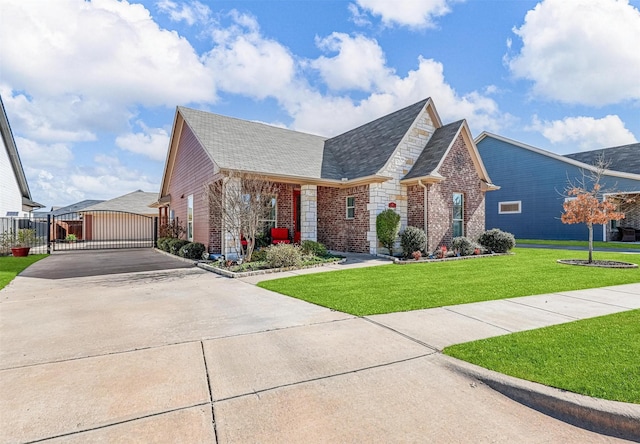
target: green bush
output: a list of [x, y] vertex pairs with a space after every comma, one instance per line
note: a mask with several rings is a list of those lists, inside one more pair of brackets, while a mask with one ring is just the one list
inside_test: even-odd
[[426, 247], [426, 242], [427, 240], [426, 233], [421, 229], [413, 226], [409, 226], [404, 229], [400, 235], [400, 241], [404, 256], [409, 257], [416, 251], [424, 251]]
[[201, 259], [203, 254], [205, 250], [205, 246], [201, 243], [197, 242], [191, 242], [181, 247], [178, 252], [179, 256], [184, 258], [196, 260]]
[[267, 259], [267, 253], [266, 248], [262, 248], [259, 250], [255, 250], [253, 251], [249, 262], [265, 262]]
[[173, 238], [165, 237], [161, 237], [157, 239], [156, 244], [157, 248], [164, 251], [168, 251], [168, 248], [167, 243]]
[[319, 257], [323, 257], [327, 256], [327, 248], [321, 243], [309, 240], [305, 240], [301, 242], [301, 249], [303, 254], [307, 255], [311, 255]]
[[174, 255], [178, 255], [180, 249], [185, 245], [189, 243], [189, 241], [173, 238], [175, 239], [171, 239], [168, 243], [168, 252]]
[[510, 233], [499, 230], [494, 228], [483, 233], [479, 238], [479, 243], [487, 249], [496, 253], [505, 253], [514, 248], [516, 243], [514, 236]]
[[383, 247], [387, 249], [390, 255], [393, 255], [393, 247], [400, 228], [400, 215], [391, 209], [386, 209], [376, 216], [376, 233], [379, 240]]
[[462, 237], [457, 237], [453, 238], [452, 243], [452, 249], [458, 251], [461, 256], [468, 256], [473, 255], [476, 249], [480, 250], [482, 247], [477, 243], [473, 241], [466, 237], [460, 236]]
[[299, 266], [302, 264], [302, 252], [301, 248], [293, 244], [283, 244], [272, 245], [266, 248], [266, 257], [267, 263], [271, 268], [275, 268]]

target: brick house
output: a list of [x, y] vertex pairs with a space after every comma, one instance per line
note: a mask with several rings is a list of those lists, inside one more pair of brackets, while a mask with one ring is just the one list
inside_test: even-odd
[[235, 249], [221, 224], [221, 216], [210, 210], [206, 196], [205, 185], [221, 179], [224, 187], [231, 171], [259, 173], [280, 186], [268, 225], [288, 228], [292, 240], [317, 240], [332, 250], [368, 253], [384, 252], [376, 237], [376, 215], [390, 206], [400, 214], [402, 227], [409, 225], [424, 228], [428, 235], [428, 249], [432, 250], [459, 235], [475, 238], [484, 231], [485, 192], [495, 189], [483, 165], [465, 120], [443, 125], [432, 101], [428, 98], [335, 137], [326, 138], [182, 107], [177, 107], [158, 203], [161, 219], [177, 218], [186, 224], [189, 239], [207, 245], [210, 252], [232, 254]]

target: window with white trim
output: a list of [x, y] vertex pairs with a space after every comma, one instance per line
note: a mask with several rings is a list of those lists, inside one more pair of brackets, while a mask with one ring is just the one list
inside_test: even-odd
[[464, 197], [463, 193], [453, 193], [453, 200], [452, 221], [453, 237], [457, 237], [464, 236]]
[[521, 201], [504, 201], [498, 203], [499, 214], [521, 214]]
[[189, 195], [188, 197], [187, 206], [187, 240], [193, 242], [193, 206], [194, 204], [193, 199], [193, 195]]
[[346, 197], [346, 219], [353, 219], [355, 216], [355, 197], [353, 196], [348, 196], [350, 197]]
[[260, 221], [262, 222], [266, 232], [270, 232], [270, 228], [277, 228], [277, 197], [273, 196], [271, 199], [270, 207], [268, 216]]

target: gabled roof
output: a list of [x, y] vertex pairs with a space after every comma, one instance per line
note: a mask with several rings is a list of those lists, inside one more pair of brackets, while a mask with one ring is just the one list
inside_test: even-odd
[[[177, 107], [170, 143], [165, 165], [160, 193], [161, 200], [166, 198], [182, 131], [185, 126], [189, 128], [208, 155], [216, 171], [233, 170], [243, 172], [253, 172], [273, 177], [277, 180], [338, 186], [353, 186], [360, 183], [383, 182], [390, 179], [381, 173], [411, 128], [424, 111], [428, 114], [433, 126], [437, 129], [443, 126], [431, 99], [427, 98], [332, 138], [327, 138], [183, 107]], [[488, 189], [494, 189], [478, 154], [466, 122], [460, 121], [437, 130], [413, 175], [418, 179], [422, 171], [432, 165], [438, 165], [458, 134], [463, 134], [479, 176], [486, 184]]]
[[0, 95], [0, 106], [1, 110], [0, 115], [0, 133], [7, 151], [22, 198], [22, 205], [32, 208], [42, 208], [45, 206], [32, 200], [31, 195], [14, 139], [3, 102]]
[[421, 101], [330, 139], [325, 142], [324, 149], [324, 159], [322, 167], [322, 178], [341, 180], [375, 175], [382, 169], [422, 110], [429, 99], [425, 99]]
[[464, 120], [459, 121], [448, 124], [440, 128], [436, 129], [429, 141], [411, 169], [404, 179], [409, 179], [428, 176], [435, 172], [445, 154], [451, 145], [455, 140], [459, 132]]
[[145, 192], [138, 190], [131, 193], [109, 200], [98, 203], [94, 205], [83, 208], [80, 212], [102, 211], [105, 210], [126, 212], [142, 214], [153, 214], [157, 212], [148, 206], [157, 201], [158, 195], [157, 193]]
[[[570, 157], [557, 154], [520, 142], [501, 136], [487, 132], [483, 132], [475, 139], [475, 143], [478, 144], [485, 138], [492, 138], [518, 147], [560, 161], [588, 171], [595, 171], [596, 169], [593, 165], [579, 161]], [[609, 176], [632, 179], [635, 180], [640, 180], [640, 174], [617, 170], [608, 169], [603, 172]]]
[[324, 142], [326, 138], [254, 122], [219, 115], [183, 107], [178, 107], [178, 111], [195, 135], [211, 159], [219, 168], [279, 175], [301, 176], [320, 179]]
[[39, 217], [45, 217], [49, 215], [57, 216], [62, 215], [69, 213], [75, 213], [88, 207], [104, 202], [104, 200], [85, 200], [78, 202], [62, 207], [53, 207], [52, 210], [47, 212], [45, 211], [34, 212], [33, 214]]
[[564, 156], [591, 165], [595, 165], [602, 156], [607, 164], [608, 162], [608, 169], [612, 170], [640, 175], [640, 143], [636, 143], [627, 145], [600, 149], [570, 154]]

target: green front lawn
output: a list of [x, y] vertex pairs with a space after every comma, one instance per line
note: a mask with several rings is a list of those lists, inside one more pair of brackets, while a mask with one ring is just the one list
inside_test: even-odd
[[22, 271], [32, 264], [42, 259], [48, 255], [45, 254], [38, 255], [31, 255], [24, 257], [0, 256], [0, 289], [4, 288], [7, 285]]
[[640, 310], [626, 312], [589, 319], [451, 346], [443, 350], [446, 354], [501, 373], [581, 394], [599, 398], [640, 404]]
[[[517, 239], [517, 245], [524, 245], [528, 244], [541, 245], [567, 246], [571, 246], [588, 248], [588, 241], [560, 240], [547, 240]], [[637, 244], [625, 242], [611, 242], [593, 241], [593, 248], [620, 249], [627, 249], [640, 250], [640, 244]]]
[[[260, 282], [257, 286], [337, 310], [359, 316], [412, 310], [530, 295], [640, 282], [640, 269], [609, 269], [563, 265], [556, 263], [556, 259], [586, 259], [587, 252], [560, 250], [515, 248], [515, 255], [469, 259], [456, 261], [379, 266], [306, 275]], [[612, 253], [595, 253], [594, 258], [629, 262], [640, 264], [640, 255]]]

